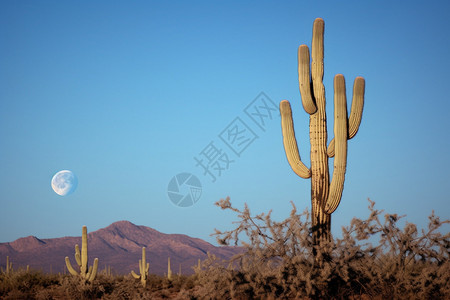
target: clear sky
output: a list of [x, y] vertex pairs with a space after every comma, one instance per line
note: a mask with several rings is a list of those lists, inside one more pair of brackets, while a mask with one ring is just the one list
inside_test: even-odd
[[[346, 78], [349, 106], [354, 77], [362, 75], [366, 80], [366, 95], [362, 123], [357, 136], [349, 141], [347, 174], [342, 202], [331, 219], [335, 234], [354, 217], [367, 217], [368, 196], [389, 213], [407, 214], [407, 220], [424, 226], [432, 209], [443, 218], [449, 218], [450, 146], [449, 137], [450, 3], [446, 1], [319, 1], [244, 1], [0, 1], [0, 243], [31, 235], [43, 238], [79, 235], [84, 224], [91, 232], [119, 220], [128, 220], [136, 224], [149, 226], [165, 233], [181, 233], [213, 242], [212, 229], [230, 229], [236, 216], [213, 205], [218, 199], [230, 196], [233, 204], [241, 208], [246, 202], [254, 213], [273, 211], [274, 218], [280, 220], [289, 216], [292, 200], [300, 210], [310, 206], [310, 180], [301, 179], [291, 170], [284, 153], [279, 115], [275, 114], [260, 127], [246, 115], [246, 109], [254, 100], [277, 104], [284, 99], [291, 100], [297, 137], [302, 158], [309, 165], [309, 118], [302, 108], [297, 82], [297, 47], [301, 44], [310, 45], [313, 20], [319, 16], [325, 20], [325, 82], [329, 133], [333, 131], [333, 75], [343, 73]], [[184, 172], [195, 175], [202, 184], [202, 196], [193, 206], [181, 208], [173, 204], [168, 197], [168, 184], [175, 175]], [[212, 149], [212, 144], [231, 161], [214, 182], [196, 162]], [[78, 176], [78, 187], [73, 194], [62, 197], [53, 192], [50, 182], [55, 172], [70, 169]], [[235, 153], [225, 142], [227, 131], [245, 125], [252, 134], [244, 138]]]

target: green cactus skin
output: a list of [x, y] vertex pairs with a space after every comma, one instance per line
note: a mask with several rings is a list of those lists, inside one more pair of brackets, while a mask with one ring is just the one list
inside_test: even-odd
[[170, 280], [172, 280], [172, 273], [170, 263], [170, 257], [168, 257], [168, 269], [167, 278]]
[[87, 281], [92, 282], [95, 278], [97, 273], [98, 265], [98, 258], [94, 258], [94, 264], [88, 268], [88, 256], [87, 233], [87, 227], [83, 225], [82, 230], [82, 245], [81, 254], [78, 244], [75, 245], [75, 258], [78, 265], [80, 269], [79, 273], [73, 268], [70, 262], [69, 257], [65, 256], [65, 260], [67, 268], [70, 273], [75, 276], [80, 276]]
[[147, 279], [148, 278], [149, 264], [150, 263], [146, 263], [146, 258], [145, 247], [143, 247], [142, 250], [142, 258], [143, 259], [139, 260], [139, 265], [140, 275], [137, 275], [132, 269], [131, 274], [132, 276], [137, 279], [140, 279], [141, 281], [142, 286], [145, 288]]
[[[298, 63], [299, 85], [303, 108], [310, 116], [311, 169], [301, 161], [296, 140], [290, 104], [287, 100], [281, 101], [280, 107], [284, 147], [289, 164], [295, 173], [302, 178], [311, 178], [311, 191], [313, 238], [316, 244], [323, 240], [330, 240], [331, 215], [337, 208], [341, 200], [345, 177], [347, 161], [347, 140], [355, 137], [360, 125], [364, 102], [365, 80], [361, 77], [357, 77], [354, 82], [352, 105], [349, 119], [347, 115], [347, 107], [344, 75], [339, 74], [334, 77], [334, 137], [327, 148], [327, 137], [325, 89], [323, 83], [324, 66], [323, 62], [324, 52], [323, 40], [324, 34], [324, 20], [319, 18], [314, 21], [312, 43], [312, 60], [310, 65], [310, 55], [308, 46], [302, 44], [298, 50]], [[332, 179], [330, 184], [328, 161], [330, 157], [334, 157], [334, 166]]]

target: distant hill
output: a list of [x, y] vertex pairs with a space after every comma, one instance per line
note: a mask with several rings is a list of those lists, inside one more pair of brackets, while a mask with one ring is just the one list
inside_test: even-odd
[[[118, 274], [127, 274], [132, 270], [139, 272], [138, 262], [141, 257], [142, 247], [146, 247], [147, 260], [150, 264], [149, 273], [161, 275], [167, 272], [167, 258], [171, 258], [171, 268], [173, 273], [178, 273], [180, 264], [182, 274], [193, 274], [192, 266], [196, 265], [199, 259], [204, 260], [207, 256], [207, 252], [215, 255], [220, 258], [227, 259], [243, 250], [238, 247], [217, 247], [201, 239], [179, 234], [165, 234], [146, 226], [138, 226], [128, 221], [118, 221], [102, 229], [88, 233], [88, 243], [89, 265], [91, 265], [95, 257], [99, 258], [99, 272], [110, 266], [113, 273]], [[74, 255], [74, 247], [77, 243], [81, 248], [81, 237], [67, 237], [47, 239], [40, 239], [33, 236], [30, 236], [6, 243], [0, 243], [0, 267], [5, 268], [6, 256], [10, 257], [14, 269], [28, 265], [33, 269], [54, 273], [65, 272], [65, 256], [69, 257], [73, 266], [76, 266]]]

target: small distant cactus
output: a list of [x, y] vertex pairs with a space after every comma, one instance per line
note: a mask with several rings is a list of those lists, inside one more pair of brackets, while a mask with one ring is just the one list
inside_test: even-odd
[[170, 262], [170, 257], [168, 257], [168, 269], [167, 278], [170, 280], [172, 280], [172, 272]]
[[139, 260], [139, 265], [140, 275], [137, 275], [132, 269], [131, 274], [134, 278], [139, 279], [141, 280], [141, 284], [145, 287], [148, 276], [149, 267], [149, 263], [146, 263], [146, 258], [145, 247], [142, 247], [142, 259]]
[[12, 263], [9, 258], [9, 256], [7, 256], [6, 259], [6, 265], [5, 274], [8, 275], [11, 273], [12, 273]]
[[[290, 103], [286, 100], [281, 101], [280, 106], [284, 147], [288, 161], [294, 172], [299, 176], [306, 179], [311, 177], [312, 227], [314, 240], [316, 244], [323, 240], [330, 240], [331, 215], [336, 209], [341, 201], [344, 184], [347, 161], [347, 141], [356, 135], [361, 121], [364, 101], [365, 81], [363, 77], [357, 77], [354, 82], [352, 103], [350, 117], [347, 116], [347, 108], [345, 82], [343, 74], [336, 75], [334, 79], [334, 137], [327, 146], [327, 131], [325, 103], [325, 89], [323, 84], [324, 32], [324, 20], [319, 18], [314, 21], [312, 43], [312, 61], [310, 66], [310, 55], [308, 46], [302, 44], [298, 50], [298, 70], [299, 86], [304, 110], [311, 116], [309, 125], [311, 149], [310, 155], [311, 161], [311, 169], [305, 166], [300, 157], [294, 130]], [[333, 177], [330, 184], [328, 160], [328, 159], [334, 157]]]
[[87, 233], [87, 227], [83, 225], [82, 230], [82, 246], [81, 253], [78, 244], [75, 245], [75, 258], [78, 265], [80, 269], [80, 272], [77, 272], [72, 266], [70, 262], [69, 257], [65, 256], [65, 260], [67, 268], [70, 273], [75, 276], [80, 276], [87, 281], [92, 282], [95, 278], [97, 273], [98, 265], [98, 258], [94, 258], [94, 264], [88, 268], [88, 256]]
[[109, 266], [105, 265], [105, 267], [102, 273], [103, 275], [107, 276], [111, 276], [112, 274], [111, 270], [111, 266], [107, 265]]

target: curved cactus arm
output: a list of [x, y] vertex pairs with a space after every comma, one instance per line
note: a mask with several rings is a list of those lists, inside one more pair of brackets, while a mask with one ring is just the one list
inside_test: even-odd
[[[363, 77], [357, 77], [354, 82], [353, 90], [353, 94], [352, 105], [349, 119], [348, 120], [348, 140], [354, 137], [358, 131], [361, 122], [364, 103], [365, 81]], [[334, 157], [335, 153], [335, 143], [334, 139], [332, 139], [327, 149], [327, 155], [330, 157]]]
[[135, 279], [140, 279], [140, 276], [138, 275], [137, 275], [132, 269], [131, 274]]
[[298, 74], [299, 86], [303, 107], [305, 111], [309, 114], [313, 114], [317, 111], [317, 107], [314, 102], [311, 92], [310, 58], [309, 49], [306, 45], [301, 45], [298, 49]]
[[143, 272], [142, 264], [142, 260], [140, 258], [139, 262], [138, 266], [139, 264], [139, 273], [142, 274]]
[[297, 143], [293, 126], [292, 113], [291, 109], [290, 104], [287, 100], [280, 101], [280, 109], [282, 126], [283, 142], [287, 158], [290, 165], [294, 172], [299, 176], [306, 179], [311, 177], [311, 172], [309, 168], [307, 168], [301, 160], [298, 149]]
[[69, 257], [66, 256], [65, 259], [66, 265], [68, 270], [72, 275], [77, 276], [80, 274], [76, 271], [75, 270], [72, 266], [70, 262]]
[[363, 77], [357, 77], [354, 82], [353, 90], [353, 94], [352, 105], [348, 123], [348, 140], [354, 137], [358, 131], [361, 122], [364, 103], [365, 81]]
[[131, 272], [131, 274], [132, 276], [137, 279], [140, 279], [140, 275], [137, 275], [134, 271], [133, 269]]
[[327, 201], [325, 202], [324, 209], [325, 213], [330, 214], [334, 212], [338, 206], [341, 200], [345, 177], [347, 158], [347, 145], [348, 137], [347, 120], [348, 122], [347, 113], [347, 109], [345, 87], [345, 80], [343, 74], [337, 74], [334, 79], [334, 116], [335, 152], [334, 167], [332, 180], [330, 186], [330, 190]]
[[79, 246], [77, 243], [75, 246], [75, 259], [77, 263], [77, 264], [80, 268], [82, 264], [81, 259], [81, 253], [79, 247]]
[[90, 275], [87, 278], [88, 281], [91, 282], [95, 279], [97, 273], [98, 267], [98, 258], [95, 258], [94, 261], [93, 266], [89, 267], [89, 271]]
[[327, 148], [327, 153], [328, 157], [332, 158], [333, 156], [334, 158], [335, 152], [335, 142], [334, 137], [330, 142]]
[[80, 275], [85, 279], [88, 279], [90, 276], [92, 272], [92, 266], [89, 266], [88, 269], [87, 273], [83, 274]]

